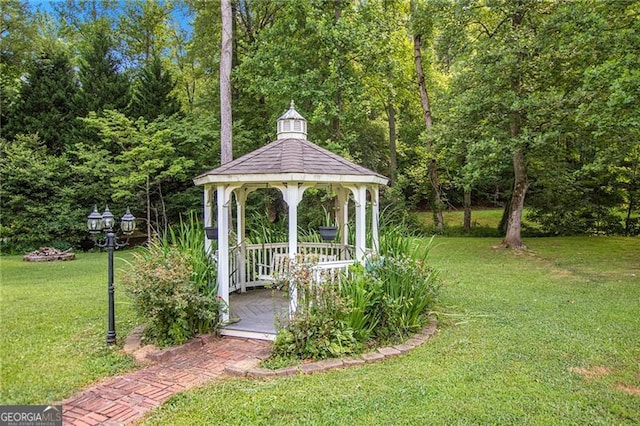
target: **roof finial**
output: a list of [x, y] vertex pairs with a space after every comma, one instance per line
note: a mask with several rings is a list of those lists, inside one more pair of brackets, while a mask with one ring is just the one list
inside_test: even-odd
[[292, 98], [290, 105], [290, 107], [278, 120], [277, 128], [278, 134], [277, 133], [278, 139], [289, 138], [302, 139], [306, 140], [307, 134], [307, 122], [295, 109], [295, 104]]

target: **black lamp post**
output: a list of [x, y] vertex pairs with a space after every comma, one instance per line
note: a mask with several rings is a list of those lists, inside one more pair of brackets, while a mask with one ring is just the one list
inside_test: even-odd
[[[96, 247], [107, 248], [108, 252], [108, 327], [106, 343], [110, 345], [114, 344], [116, 340], [114, 298], [114, 288], [113, 255], [114, 251], [127, 245], [127, 243], [118, 243], [116, 237], [114, 230], [115, 220], [113, 215], [109, 210], [108, 205], [102, 215], [98, 213], [97, 206], [94, 205], [94, 210], [87, 218], [87, 226], [90, 233], [95, 235], [103, 231], [105, 232], [105, 239], [103, 243], [96, 243]], [[121, 219], [120, 227], [124, 235], [131, 235], [135, 229], [135, 218], [127, 208], [125, 215]]]

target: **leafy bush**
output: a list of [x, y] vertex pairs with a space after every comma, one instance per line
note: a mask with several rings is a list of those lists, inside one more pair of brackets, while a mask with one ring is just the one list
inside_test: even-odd
[[132, 297], [136, 311], [147, 324], [146, 336], [162, 346], [184, 343], [198, 333], [207, 333], [213, 331], [219, 323], [219, 312], [224, 306], [222, 300], [217, 297], [216, 272], [214, 265], [204, 251], [204, 231], [192, 214], [189, 223], [181, 222], [177, 229], [172, 229], [168, 236], [153, 243], [141, 253], [134, 255], [135, 261], [122, 280], [128, 294]]
[[342, 296], [347, 302], [349, 310], [345, 320], [349, 327], [354, 330], [354, 336], [361, 342], [367, 342], [371, 337], [380, 319], [379, 313], [376, 309], [381, 293], [381, 286], [378, 280], [370, 280], [365, 273], [364, 267], [360, 265], [355, 265], [352, 270], [352, 274], [348, 277], [343, 277], [340, 287], [340, 291]]
[[[420, 329], [426, 322], [429, 309], [434, 304], [440, 289], [440, 283], [434, 270], [421, 259], [404, 255], [397, 257], [388, 257], [376, 267], [364, 272], [374, 294], [370, 303], [371, 319], [376, 321], [375, 326], [370, 325], [375, 339], [382, 341], [396, 341], [401, 340]], [[347, 280], [347, 285], [352, 285], [351, 280]]]
[[292, 263], [288, 274], [283, 279], [289, 287], [295, 286], [297, 293], [298, 306], [295, 314], [278, 333], [273, 350], [273, 357], [288, 359], [294, 357], [300, 359], [319, 359], [342, 356], [356, 352], [359, 348], [359, 343], [354, 334], [354, 330], [350, 327], [346, 318], [349, 314], [348, 301], [341, 297], [337, 286], [329, 285], [318, 285], [314, 282], [312, 267], [314, 263], [311, 257], [299, 257], [296, 262]]
[[314, 263], [308, 259], [298, 259], [291, 267], [288, 275], [282, 279], [296, 288], [298, 305], [295, 315], [278, 333], [274, 347], [274, 359], [289, 359], [294, 356], [299, 359], [336, 357], [356, 352], [374, 343], [398, 342], [417, 331], [426, 323], [429, 310], [434, 304], [440, 288], [440, 283], [434, 270], [426, 264], [425, 259], [428, 248], [414, 246], [407, 236], [394, 235], [387, 238], [384, 252], [395, 255], [368, 259], [364, 265], [356, 265], [338, 280], [316, 284], [312, 268]]

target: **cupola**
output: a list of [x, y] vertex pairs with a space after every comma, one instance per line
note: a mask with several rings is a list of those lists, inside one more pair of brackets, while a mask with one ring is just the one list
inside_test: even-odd
[[294, 102], [292, 99], [289, 110], [284, 113], [277, 121], [277, 139], [298, 139], [307, 140], [307, 120], [303, 117], [295, 110]]

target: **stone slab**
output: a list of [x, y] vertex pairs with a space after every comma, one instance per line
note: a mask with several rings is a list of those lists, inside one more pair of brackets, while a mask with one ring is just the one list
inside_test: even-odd
[[378, 352], [368, 352], [370, 353], [365, 353], [361, 355], [361, 358], [367, 363], [369, 363], [379, 361], [384, 359], [385, 357], [386, 356]]
[[401, 351], [392, 347], [381, 347], [383, 348], [378, 348], [378, 352], [386, 357], [390, 357], [397, 356], [401, 354]]

